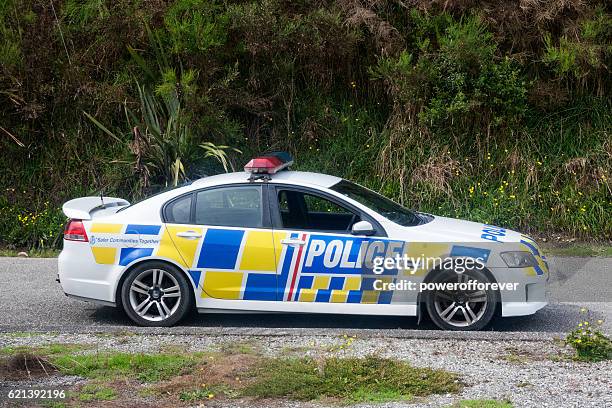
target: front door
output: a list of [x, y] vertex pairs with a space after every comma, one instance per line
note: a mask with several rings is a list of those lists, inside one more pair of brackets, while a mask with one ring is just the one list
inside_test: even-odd
[[[276, 186], [271, 194], [273, 217], [276, 232], [285, 231], [286, 237], [277, 245], [281, 253], [278, 275], [278, 285], [279, 299], [290, 302], [351, 303], [391, 303], [392, 291], [374, 290], [374, 280], [393, 281], [393, 271], [385, 271], [381, 277], [372, 273], [372, 263], [373, 258], [386, 256], [393, 244], [383, 238], [352, 235], [350, 231], [353, 224], [361, 220], [362, 215], [357, 211], [328, 196], [304, 189]], [[401, 253], [404, 245], [398, 244], [397, 253]]]

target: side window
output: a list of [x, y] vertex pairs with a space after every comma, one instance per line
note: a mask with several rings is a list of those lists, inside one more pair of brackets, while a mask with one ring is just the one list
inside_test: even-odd
[[359, 216], [346, 208], [333, 202], [324, 197], [299, 191], [287, 190], [280, 190], [278, 193], [278, 205], [280, 212], [283, 228], [288, 228], [310, 230], [333, 231], [349, 231], [353, 223], [360, 220]]
[[190, 223], [190, 219], [192, 199], [192, 193], [186, 196], [173, 201], [167, 205], [165, 211], [165, 215], [167, 222], [171, 223], [186, 224]]
[[250, 227], [254, 228], [263, 227], [262, 195], [260, 186], [238, 186], [236, 187], [225, 187], [209, 190], [201, 191], [196, 194], [196, 200], [195, 223], [201, 225], [229, 226], [234, 227]]

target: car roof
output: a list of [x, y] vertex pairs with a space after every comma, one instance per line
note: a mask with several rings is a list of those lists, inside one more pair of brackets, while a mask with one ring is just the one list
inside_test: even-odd
[[[343, 178], [319, 173], [295, 171], [289, 171], [285, 170], [271, 175], [271, 182], [275, 182], [288, 184], [305, 185], [311, 185], [328, 188], [340, 182]], [[248, 181], [251, 174], [246, 172], [233, 172], [202, 178], [195, 181], [190, 185], [195, 188], [199, 188], [207, 186], [221, 185], [226, 184], [240, 183]]]

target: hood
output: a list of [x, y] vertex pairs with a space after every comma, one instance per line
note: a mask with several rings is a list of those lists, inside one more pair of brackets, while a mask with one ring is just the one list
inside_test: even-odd
[[469, 221], [438, 216], [434, 216], [432, 221], [419, 227], [419, 232], [426, 237], [436, 241], [461, 242], [506, 242], [511, 243], [521, 242], [523, 236], [518, 232], [508, 229], [491, 225]]

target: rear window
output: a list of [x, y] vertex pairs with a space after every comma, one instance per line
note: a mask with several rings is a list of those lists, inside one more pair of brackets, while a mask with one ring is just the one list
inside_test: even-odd
[[262, 193], [260, 186], [239, 186], [235, 187], [225, 187], [201, 191], [196, 194], [196, 200], [195, 223], [199, 225], [205, 225], [258, 228], [263, 226]]
[[165, 213], [167, 222], [172, 223], [186, 224], [190, 222], [191, 207], [192, 201], [192, 193], [186, 196], [173, 201], [166, 206]]

